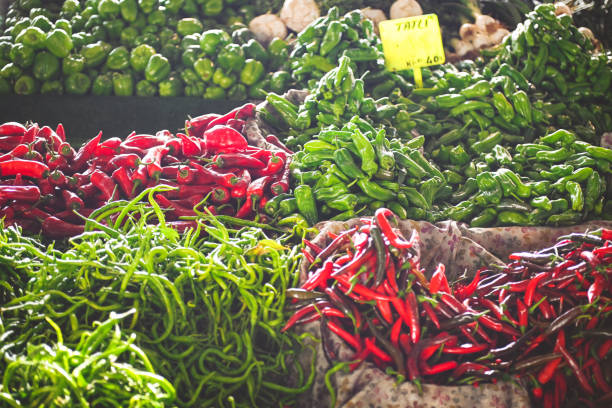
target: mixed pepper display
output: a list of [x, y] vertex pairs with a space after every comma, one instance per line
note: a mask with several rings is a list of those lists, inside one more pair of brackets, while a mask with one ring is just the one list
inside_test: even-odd
[[[517, 375], [526, 383], [539, 407], [560, 407], [571, 401], [579, 401], [589, 406], [602, 406], [611, 399], [609, 360], [612, 343], [609, 330], [612, 307], [609, 283], [612, 260], [612, 231], [604, 229], [595, 232], [562, 236], [554, 246], [534, 252], [513, 253], [503, 271], [485, 267], [477, 271], [471, 279], [449, 282], [442, 263], [433, 271], [422, 270], [416, 247], [420, 239], [415, 229], [407, 240], [394, 224], [395, 216], [389, 209], [379, 208], [371, 218], [363, 218], [353, 227], [329, 237], [323, 247], [306, 240], [304, 254], [310, 265], [306, 280], [286, 293], [297, 310], [282, 329], [287, 330], [297, 324], [319, 321], [323, 349], [335, 372], [343, 368], [355, 369], [367, 361], [403, 380], [441, 384], [474, 384]], [[354, 352], [348, 361], [341, 361], [332, 336], [336, 336]]]

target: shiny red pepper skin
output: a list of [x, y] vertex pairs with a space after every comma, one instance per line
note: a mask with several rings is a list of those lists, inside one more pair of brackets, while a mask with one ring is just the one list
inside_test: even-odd
[[264, 197], [264, 192], [271, 179], [271, 176], [264, 176], [252, 181], [247, 188], [246, 194], [248, 199], [250, 199], [253, 203], [257, 203], [257, 201]]
[[117, 184], [123, 193], [127, 198], [132, 198], [134, 191], [134, 185], [131, 179], [128, 169], [125, 167], [118, 167], [111, 175], [111, 177]]
[[221, 125], [217, 125], [205, 131], [200, 142], [202, 152], [208, 155], [213, 154], [218, 152], [231, 153], [243, 151], [247, 148], [248, 144], [246, 138], [238, 131], [228, 126]]
[[247, 103], [243, 105], [234, 109], [226, 114], [213, 119], [206, 126], [206, 131], [218, 125], [224, 125], [231, 119], [235, 119], [239, 120], [243, 119], [247, 119], [254, 116], [256, 105], [252, 103]]
[[379, 208], [375, 213], [375, 219], [376, 223], [385, 237], [389, 240], [391, 245], [397, 248], [402, 249], [406, 249], [413, 247], [411, 243], [399, 237], [393, 230], [387, 218], [387, 217], [395, 215], [389, 209], [385, 208]]
[[104, 199], [108, 201], [112, 199], [116, 188], [116, 185], [112, 178], [105, 173], [101, 171], [96, 169], [92, 173], [90, 177], [91, 183], [95, 185], [101, 192]]
[[16, 135], [21, 136], [26, 132], [26, 128], [21, 124], [17, 122], [6, 122], [0, 125], [0, 136], [12, 136]]
[[85, 207], [83, 200], [75, 193], [69, 190], [64, 189], [61, 194], [65, 204], [66, 208], [72, 210], [79, 210]]
[[265, 168], [255, 170], [255, 175], [259, 177], [266, 176], [270, 176], [279, 173], [284, 167], [285, 162], [282, 158], [277, 155], [272, 155], [268, 160]]
[[0, 200], [14, 200], [30, 202], [35, 202], [39, 200], [41, 196], [41, 192], [38, 186], [22, 186], [4, 185], [0, 185]]
[[201, 137], [208, 124], [218, 118], [222, 116], [213, 112], [209, 114], [205, 114], [185, 121], [185, 125], [186, 133], [192, 136]]
[[184, 157], [189, 158], [187, 157], [198, 156], [202, 154], [201, 146], [198, 140], [182, 133], [177, 133], [177, 137], [179, 137], [181, 141], [181, 151]]
[[36, 161], [17, 159], [1, 162], [0, 163], [0, 177], [14, 176], [20, 174], [23, 176], [31, 177], [36, 179], [47, 178], [49, 171], [49, 167], [43, 163]]
[[27, 155], [30, 150], [29, 146], [26, 144], [20, 144], [16, 146], [12, 149], [12, 150], [5, 154], [1, 156], [0, 157], [0, 162], [2, 162], [18, 158], [23, 158]]
[[65, 142], [66, 140], [65, 130], [62, 123], [59, 123], [56, 127], [55, 133], [59, 136], [62, 142]]
[[155, 199], [161, 206], [166, 208], [166, 209], [170, 210], [169, 212], [178, 217], [185, 216], [194, 216], [197, 214], [191, 209], [186, 208], [175, 202], [170, 200], [161, 194], [156, 194]]
[[73, 236], [78, 235], [84, 232], [84, 225], [80, 225], [69, 223], [58, 218], [54, 216], [49, 216], [43, 220], [41, 227], [44, 234], [49, 237], [54, 238], [64, 238]]
[[255, 169], [262, 169], [266, 167], [265, 163], [257, 159], [245, 154], [239, 153], [225, 153], [214, 156], [212, 160], [214, 165], [220, 168], [237, 167]]
[[72, 162], [70, 166], [73, 173], [81, 170], [89, 159], [92, 158], [100, 142], [102, 136], [102, 132], [100, 131], [97, 136], [96, 136], [84, 144], [78, 151], [74, 157]]

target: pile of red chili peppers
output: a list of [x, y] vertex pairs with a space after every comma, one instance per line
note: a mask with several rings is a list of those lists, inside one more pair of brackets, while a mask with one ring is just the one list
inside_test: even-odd
[[441, 263], [428, 280], [413, 247], [419, 238], [415, 231], [407, 241], [390, 221], [396, 217], [389, 209], [381, 208], [370, 218], [361, 218], [361, 224], [336, 235], [330, 234], [331, 241], [324, 249], [305, 239], [304, 253], [310, 264], [310, 274], [300, 287], [288, 290], [296, 311], [283, 329], [320, 319], [323, 350], [330, 362], [337, 363], [339, 353], [330, 337], [332, 332], [352, 348], [351, 369], [355, 369], [365, 360], [418, 384], [422, 382], [441, 384], [474, 384], [517, 376], [525, 381], [538, 407], [560, 407], [572, 399], [593, 407], [612, 403], [612, 366], [610, 357], [612, 348], [612, 273], [612, 230], [563, 236], [555, 246], [532, 253], [514, 253], [504, 270], [481, 268], [469, 282], [459, 281], [449, 285]]
[[145, 188], [161, 184], [172, 186], [177, 189], [155, 195], [155, 200], [166, 210], [172, 225], [179, 229], [191, 226], [194, 222], [178, 220], [182, 216], [195, 216], [194, 207], [207, 197], [206, 206], [213, 213], [266, 222], [261, 210], [269, 197], [287, 192], [289, 188], [289, 154], [281, 149], [271, 150], [250, 146], [242, 133], [247, 119], [254, 116], [255, 104], [248, 103], [224, 115], [207, 114], [186, 121], [185, 132], [174, 134], [167, 130], [160, 131], [153, 135], [132, 133], [124, 139], [113, 137], [102, 141], [102, 132], [87, 142], [77, 151], [67, 142], [64, 127], [60, 123], [55, 130], [47, 126], [40, 127], [36, 124], [22, 125], [13, 121], [0, 125], [0, 218], [4, 218], [5, 225], [17, 224], [26, 230], [34, 232], [42, 231], [47, 237], [58, 238], [76, 235], [83, 231], [84, 218], [110, 201], [133, 198]]

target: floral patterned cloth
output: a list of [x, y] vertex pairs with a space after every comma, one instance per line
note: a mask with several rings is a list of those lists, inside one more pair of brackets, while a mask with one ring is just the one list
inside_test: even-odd
[[[573, 232], [591, 231], [603, 227], [612, 228], [612, 221], [592, 221], [585, 224], [561, 228], [533, 227], [469, 228], [464, 224], [448, 221], [434, 225], [430, 223], [407, 220], [401, 222], [399, 227], [405, 237], [410, 237], [413, 230], [418, 231], [420, 238], [416, 250], [429, 278], [440, 261], [446, 265], [446, 271], [451, 281], [462, 275], [472, 276], [479, 267], [495, 264], [502, 264], [512, 252], [537, 250], [552, 245], [558, 237]], [[352, 372], [337, 371], [330, 379], [336, 394], [336, 406], [347, 408], [438, 408], [462, 407], [511, 408], [530, 407], [529, 397], [526, 389], [519, 383], [511, 382], [484, 383], [477, 386], [443, 386], [424, 384], [421, 393], [415, 384], [408, 382], [397, 384], [394, 377], [389, 376], [370, 363], [365, 363]], [[330, 395], [325, 384], [325, 374], [331, 366], [325, 357], [320, 344], [312, 343], [317, 349], [316, 374], [314, 387], [302, 396], [299, 407], [317, 407], [330, 406]], [[317, 225], [320, 232], [312, 241], [323, 246], [330, 241], [328, 232], [338, 233], [361, 223], [357, 218], [346, 222], [324, 222]], [[351, 349], [331, 332], [334, 345], [343, 361], [349, 361], [352, 356]], [[315, 322], [298, 328], [319, 338], [320, 334], [319, 324]], [[311, 356], [310, 352], [305, 352], [301, 359], [304, 365], [308, 366]], [[308, 263], [303, 263], [301, 271], [303, 280], [308, 270]]]

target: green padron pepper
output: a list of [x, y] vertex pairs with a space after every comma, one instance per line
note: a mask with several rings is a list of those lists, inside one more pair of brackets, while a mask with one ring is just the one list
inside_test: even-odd
[[194, 62], [193, 67], [195, 71], [198, 75], [203, 81], [207, 82], [211, 80], [215, 71], [215, 67], [213, 61], [208, 58], [199, 58]]
[[81, 72], [77, 72], [69, 75], [65, 79], [64, 85], [66, 93], [70, 94], [79, 95], [84, 95], [88, 92], [91, 85], [91, 80], [88, 75]]
[[64, 31], [60, 29], [54, 29], [47, 34], [45, 43], [47, 50], [55, 56], [59, 58], [63, 58], [69, 55], [70, 52], [73, 48], [73, 43], [71, 37]]
[[49, 80], [57, 74], [60, 70], [60, 63], [59, 59], [47, 51], [43, 51], [36, 54], [32, 71], [36, 79], [43, 81]]
[[214, 84], [226, 89], [233, 85], [235, 81], [235, 77], [230, 74], [226, 74], [221, 68], [217, 68], [213, 75], [212, 81]]
[[134, 22], [138, 15], [138, 5], [136, 0], [119, 0], [119, 6], [121, 15], [123, 19], [128, 22]]
[[480, 191], [480, 195], [476, 201], [480, 204], [486, 205], [487, 204], [499, 204], [503, 195], [503, 191], [501, 186], [498, 181], [491, 172], [480, 172], [476, 177], [477, 184]]
[[222, 47], [230, 43], [231, 39], [228, 33], [222, 30], [218, 29], [211, 29], [213, 30], [208, 30], [203, 33], [200, 38], [200, 47], [203, 52], [207, 55], [215, 55], [218, 48]]
[[111, 49], [110, 44], [101, 41], [97, 41], [97, 42], [83, 46], [80, 51], [81, 55], [85, 58], [85, 67], [94, 67], [99, 65], [103, 63]]
[[35, 53], [33, 48], [29, 46], [22, 44], [13, 44], [9, 54], [11, 61], [21, 68], [28, 68], [33, 64], [34, 60], [34, 55]]
[[43, 30], [39, 28], [34, 26], [30, 26], [25, 29], [19, 34], [15, 40], [16, 43], [21, 43], [25, 45], [29, 46], [35, 49], [41, 49], [45, 47], [46, 38], [46, 34]]
[[167, 78], [171, 70], [171, 66], [167, 58], [160, 54], [153, 54], [150, 58], [146, 66], [145, 71], [145, 78], [151, 82], [158, 83]]
[[146, 97], [155, 96], [157, 93], [157, 88], [154, 83], [151, 82], [144, 79], [141, 80], [136, 83], [136, 94], [137, 96]]
[[108, 73], [101, 74], [96, 77], [93, 82], [92, 87], [91, 94], [98, 96], [109, 96], [113, 94], [113, 80], [111, 72], [106, 72]]
[[131, 96], [133, 93], [133, 79], [131, 73], [126, 73], [114, 72], [112, 75], [113, 91], [116, 96]]
[[130, 64], [130, 54], [126, 47], [121, 46], [114, 49], [110, 52], [106, 61], [106, 67], [112, 70], [122, 70], [128, 68]]
[[220, 51], [217, 57], [217, 62], [218, 66], [227, 72], [240, 72], [244, 66], [245, 62], [245, 57], [244, 52], [240, 46], [236, 44], [228, 44]]
[[183, 95], [183, 84], [181, 80], [178, 76], [174, 75], [170, 75], [169, 77], [161, 81], [158, 86], [159, 94], [162, 97], [175, 97]]
[[264, 74], [265, 70], [264, 65], [259, 61], [252, 59], [247, 59], [243, 68], [240, 73], [240, 81], [246, 85], [250, 86], [259, 81]]
[[80, 54], [72, 54], [62, 59], [62, 73], [65, 75], [69, 75], [73, 73], [81, 72], [85, 66], [85, 58]]
[[148, 14], [150, 13], [157, 8], [158, 4], [158, 0], [138, 0], [138, 4], [140, 8], [144, 13]]
[[269, 89], [273, 92], [281, 94], [285, 92], [288, 88], [291, 80], [291, 75], [286, 71], [281, 70], [275, 72], [270, 75], [269, 84]]
[[200, 20], [196, 18], [192, 17], [187, 17], [178, 21], [177, 26], [177, 32], [182, 36], [186, 36], [192, 34], [197, 34], [202, 32], [204, 26]]
[[204, 15], [210, 17], [218, 16], [223, 10], [223, 0], [205, 0], [201, 6], [201, 10]]

